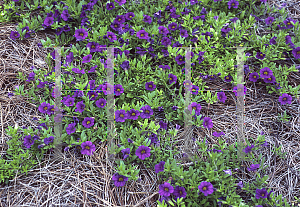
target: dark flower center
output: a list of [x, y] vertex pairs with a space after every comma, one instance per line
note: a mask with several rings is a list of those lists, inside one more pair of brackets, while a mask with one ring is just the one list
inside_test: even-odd
[[269, 72], [264, 72], [265, 75], [269, 74], [267, 73]]
[[72, 102], [72, 101], [70, 101], [69, 103], [71, 106]]
[[298, 51], [297, 54], [300, 54], [300, 51]]
[[132, 16], [128, 16], [131, 18], [132, 18]]
[[289, 22], [286, 24], [290, 25], [292, 23]]
[[168, 188], [164, 188], [166, 189], [164, 190], [168, 192], [170, 190]]
[[207, 190], [207, 188], [205, 187], [203, 187], [203, 190]]
[[152, 85], [149, 85], [150, 88], [152, 88]]
[[32, 140], [29, 140], [30, 143], [32, 143]]
[[230, 77], [226, 77], [227, 81], [229, 78]]
[[265, 194], [262, 194], [262, 198], [264, 195]]
[[123, 178], [121, 176], [118, 180], [119, 182], [123, 181]]
[[286, 98], [283, 98], [283, 100], [286, 100]]
[[271, 78], [268, 78], [269, 81], [271, 81]]
[[83, 36], [85, 34], [81, 33], [80, 32], [80, 36]]
[[100, 104], [103, 105], [103, 103]]
[[52, 108], [51, 111], [54, 111], [54, 108]]
[[192, 108], [196, 110], [196, 107], [194, 107]]
[[109, 7], [112, 8], [112, 6]]
[[124, 117], [124, 115], [122, 114], [120, 114], [120, 117]]
[[90, 124], [92, 122], [88, 121], [87, 120], [87, 124]]
[[86, 146], [85, 149], [90, 149], [90, 147], [88, 146]]
[[113, 37], [109, 35], [109, 38], [111, 38]]
[[182, 191], [180, 191], [179, 192], [182, 196]]
[[172, 26], [172, 28], [175, 28], [175, 26]]
[[60, 30], [58, 27], [57, 31], [59, 32]]
[[232, 3], [232, 7], [233, 6], [236, 4]]
[[181, 61], [182, 61], [182, 58], [178, 59]]
[[144, 154], [145, 152], [145, 150], [143, 150], [142, 149], [141, 154]]
[[135, 116], [135, 113], [133, 111], [132, 116]]
[[144, 34], [141, 34], [141, 36], [144, 36]]
[[256, 80], [256, 76], [252, 76], [255, 78]]
[[260, 54], [260, 56], [263, 56], [263, 54]]
[[18, 36], [17, 32], [16, 34], [15, 32], [15, 36]]
[[120, 89], [117, 89], [117, 91], [120, 91]]
[[146, 113], [149, 113], [149, 110], [146, 110]]
[[48, 108], [49, 107], [44, 107], [44, 110], [47, 110]]
[[93, 45], [90, 47], [94, 49], [96, 47]]

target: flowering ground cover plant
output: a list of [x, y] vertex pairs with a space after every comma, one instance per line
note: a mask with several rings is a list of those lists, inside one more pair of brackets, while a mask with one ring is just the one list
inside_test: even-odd
[[[264, 22], [273, 33], [261, 37], [255, 35], [254, 23], [262, 20], [254, 14], [253, 1], [224, 1], [210, 0], [182, 2], [162, 1], [152, 2], [145, 0], [145, 4], [134, 6], [125, 0], [105, 1], [81, 1], [69, 0], [58, 2], [47, 0], [40, 3], [26, 4], [29, 10], [41, 9], [40, 14], [31, 18], [23, 14], [16, 15], [23, 18], [16, 31], [12, 31], [10, 38], [16, 40], [27, 38], [36, 30], [55, 30], [56, 41], [46, 40], [41, 41], [43, 47], [70, 47], [70, 49], [62, 49], [62, 89], [63, 123], [62, 140], [66, 145], [65, 152], [76, 146], [82, 155], [92, 156], [96, 149], [94, 142], [105, 142], [107, 138], [107, 94], [114, 93], [115, 103], [115, 126], [119, 145], [114, 152], [118, 157], [117, 163], [119, 167], [112, 178], [112, 183], [117, 187], [123, 187], [129, 182], [136, 181], [139, 173], [138, 166], [142, 164], [154, 170], [160, 178], [158, 206], [178, 205], [183, 206], [266, 206], [288, 206], [287, 202], [273, 195], [271, 190], [266, 189], [268, 176], [260, 177], [264, 160], [261, 156], [255, 158], [251, 152], [267, 145], [263, 135], [249, 141], [243, 150], [246, 160], [251, 163], [248, 172], [257, 179], [251, 183], [242, 183], [232, 176], [241, 168], [241, 163], [236, 162], [236, 147], [232, 145], [228, 146], [221, 138], [225, 132], [212, 132], [220, 144], [211, 149], [206, 148], [206, 139], [197, 142], [199, 155], [192, 157], [194, 164], [187, 169], [176, 162], [175, 156], [181, 154], [176, 148], [176, 133], [184, 126], [185, 86], [191, 84], [191, 104], [187, 107], [193, 118], [193, 126], [209, 130], [213, 130], [214, 124], [210, 117], [201, 114], [201, 101], [211, 104], [218, 102], [226, 103], [228, 93], [221, 90], [213, 94], [207, 90], [206, 82], [218, 79], [231, 86], [234, 95], [238, 96], [237, 77], [236, 53], [228, 47], [244, 46], [252, 48], [246, 50], [244, 60], [248, 65], [243, 65], [245, 80], [265, 85], [269, 93], [273, 93], [281, 105], [290, 104], [299, 94], [299, 87], [288, 87], [287, 74], [298, 69], [293, 66], [289, 68], [278, 67], [275, 62], [285, 53], [296, 62], [300, 60], [299, 22], [290, 18], [283, 20], [270, 16]], [[48, 55], [50, 71], [33, 67], [31, 72], [26, 78], [20, 74], [20, 78], [33, 88], [28, 93], [38, 105], [38, 110], [45, 118], [38, 129], [23, 129], [24, 136], [23, 143], [28, 152], [38, 154], [40, 158], [45, 151], [55, 148], [54, 141], [55, 137], [53, 128], [55, 104], [55, 70], [52, 65], [55, 59], [55, 51]], [[186, 53], [181, 47], [194, 46], [190, 53], [192, 70], [190, 83], [185, 81]], [[107, 82], [107, 69], [112, 60], [108, 58], [108, 48], [114, 47], [114, 86]], [[4, 8], [24, 9], [24, 2], [13, 1]], [[15, 95], [26, 95], [21, 85], [15, 90]], [[256, 1], [261, 3], [261, 10], [269, 9], [263, 1]], [[163, 119], [156, 123], [158, 114], [163, 115]], [[44, 96], [38, 97], [35, 92], [43, 92]], [[237, 193], [241, 188], [247, 195]], [[3, 174], [1, 182], [9, 177]], [[13, 18], [12, 14], [5, 13], [9, 18]], [[244, 95], [248, 91], [244, 85]], [[177, 126], [172, 129], [170, 124]], [[16, 136], [15, 132], [10, 134]]]

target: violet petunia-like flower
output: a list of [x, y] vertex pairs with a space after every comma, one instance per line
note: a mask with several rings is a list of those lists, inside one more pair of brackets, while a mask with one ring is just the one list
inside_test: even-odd
[[191, 103], [188, 107], [188, 109], [191, 113], [192, 115], [192, 111], [194, 108], [195, 112], [195, 115], [198, 115], [196, 116], [200, 115], [201, 107], [201, 105], [196, 103], [197, 102], [195, 102]]
[[144, 119], [148, 119], [153, 115], [153, 111], [149, 105], [147, 105], [145, 106], [140, 109], [142, 112], [140, 113], [140, 117]]
[[169, 77], [169, 84], [172, 84], [173, 82], [176, 83], [177, 81], [177, 76], [173, 74], [169, 74], [168, 79]]
[[225, 173], [226, 174], [232, 175], [232, 173], [230, 169], [226, 170], [223, 170]]
[[214, 132], [213, 131], [213, 136], [219, 137], [226, 134], [223, 133], [225, 132], [218, 132], [220, 133]]
[[269, 68], [267, 67], [265, 67], [261, 69], [260, 72], [260, 77], [263, 78], [269, 78], [273, 75], [273, 71]]
[[134, 109], [130, 109], [127, 113], [127, 119], [136, 120], [137, 120], [139, 115], [140, 115], [140, 112], [139, 111]]
[[155, 171], [156, 173], [163, 172], [164, 171], [164, 167], [165, 163], [166, 162], [163, 161], [159, 162], [159, 163], [155, 165]]
[[288, 93], [283, 93], [279, 98], [279, 103], [280, 101], [281, 105], [284, 105], [288, 103], [289, 104], [291, 104], [292, 98], [293, 97], [287, 94]]
[[50, 138], [45, 138], [44, 141], [45, 144], [47, 145], [53, 142], [54, 141], [54, 137], [52, 136], [48, 137]]
[[83, 57], [83, 59], [82, 63], [87, 63], [91, 61], [92, 57], [92, 55], [90, 54], [88, 55]]
[[142, 145], [140, 146], [139, 146], [135, 153], [138, 158], [139, 156], [139, 159], [144, 160], [146, 158], [150, 157], [151, 153], [150, 154], [151, 150], [149, 147]]
[[83, 28], [79, 29], [78, 28], [75, 32], [74, 38], [75, 36], [76, 40], [76, 41], [80, 41], [85, 39], [88, 35], [88, 32]]
[[292, 54], [293, 54], [295, 59], [300, 59], [300, 47], [298, 47], [292, 50]]
[[118, 122], [125, 122], [125, 120], [126, 120], [128, 115], [127, 114], [125, 111], [126, 110], [121, 109], [119, 111], [118, 109], [115, 113], [115, 119], [116, 117], [115, 121]]
[[203, 125], [204, 127], [209, 129], [213, 127], [213, 123], [211, 119], [208, 117], [204, 117], [203, 120]]
[[239, 4], [239, 2], [235, 0], [230, 0], [228, 3], [228, 9], [234, 8], [237, 9]]
[[31, 137], [31, 135], [28, 135], [24, 137], [24, 143], [23, 143], [26, 148], [30, 148], [32, 144], [33, 146], [34, 142], [34, 141]]
[[268, 25], [273, 23], [274, 19], [274, 17], [269, 17], [265, 19], [265, 23]]
[[14, 40], [20, 37], [20, 35], [18, 31], [11, 31], [10, 38]]
[[128, 157], [129, 157], [130, 152], [130, 148], [126, 148], [120, 151], [123, 153], [123, 160], [124, 160]]
[[258, 78], [259, 78], [259, 74], [256, 72], [254, 72], [249, 75], [249, 80], [253, 82], [257, 82]]
[[249, 146], [245, 147], [246, 148], [242, 151], [245, 152], [246, 154], [249, 153], [252, 149], [253, 147], [254, 149], [254, 145]]
[[114, 4], [112, 1], [111, 3], [107, 3], [106, 5], [106, 9], [109, 11], [115, 8]]
[[84, 127], [89, 128], [93, 126], [94, 124], [94, 119], [89, 117], [87, 117], [83, 120], [82, 124]]
[[76, 129], [75, 125], [76, 127], [76, 123], [70, 123], [66, 129], [67, 134], [70, 135], [70, 134], [75, 133]]
[[120, 6], [126, 3], [126, 0], [115, 0], [115, 2], [117, 2]]
[[251, 163], [250, 168], [246, 168], [250, 171], [255, 171], [261, 166], [258, 164], [252, 164]]
[[121, 84], [116, 84], [118, 85], [114, 85], [114, 91], [116, 96], [120, 96], [124, 91], [124, 89]]
[[232, 76], [230, 75], [226, 76], [224, 78], [225, 83], [226, 82], [231, 82], [232, 80]]
[[162, 196], [169, 197], [174, 191], [174, 190], [173, 186], [169, 183], [165, 182], [164, 184], [159, 185], [159, 194]]
[[139, 39], [148, 39], [149, 37], [149, 35], [145, 30], [141, 30], [136, 33], [138, 34], [136, 34]]
[[264, 59], [266, 55], [261, 52], [257, 52], [256, 58], [262, 60]]
[[255, 194], [256, 199], [265, 198], [267, 198], [268, 194], [267, 190], [264, 188], [260, 189], [256, 189], [256, 196]]
[[81, 154], [85, 154], [90, 156], [91, 155], [92, 155], [95, 150], [96, 149], [94, 144], [90, 141], [85, 141], [87, 142], [83, 142], [81, 145], [82, 148], [81, 153]]
[[125, 185], [126, 183], [127, 180], [128, 182], [128, 178], [126, 176], [120, 175], [117, 173], [113, 175], [112, 180], [113, 180], [116, 187], [121, 187]]
[[155, 90], [156, 86], [153, 82], [154, 81], [149, 81], [151, 82], [146, 82], [145, 87], [146, 90], [153, 91]]
[[225, 102], [227, 98], [224, 92], [218, 92], [217, 96], [220, 102], [226, 103]]
[[97, 107], [102, 108], [104, 108], [106, 104], [106, 100], [104, 98], [100, 98], [100, 99], [95, 102], [97, 103], [95, 103]]
[[198, 187], [199, 191], [203, 193], [205, 195], [203, 196], [208, 196], [208, 195], [213, 193], [214, 189], [213, 190], [213, 185], [209, 182], [203, 181]]
[[174, 190], [173, 194], [175, 197], [176, 198], [182, 198], [180, 197], [185, 198], [187, 194], [185, 188], [184, 187], [176, 186]]

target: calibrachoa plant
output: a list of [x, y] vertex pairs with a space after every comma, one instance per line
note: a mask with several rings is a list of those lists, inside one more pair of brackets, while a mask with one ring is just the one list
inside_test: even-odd
[[[112, 183], [117, 187], [123, 187], [129, 182], [137, 179], [139, 172], [138, 165], [142, 163], [147, 167], [153, 169], [159, 178], [158, 190], [159, 194], [158, 206], [182, 202], [189, 206], [214, 206], [224, 204], [230, 206], [262, 206], [266, 204], [283, 206], [282, 198], [276, 198], [266, 187], [267, 176], [261, 176], [264, 159], [252, 160], [253, 152], [268, 145], [263, 134], [252, 141], [242, 150], [251, 164], [243, 169], [260, 180], [248, 184], [236, 179], [235, 174], [243, 167], [235, 160], [236, 150], [234, 145], [228, 146], [221, 138], [226, 134], [215, 130], [215, 124], [210, 117], [202, 115], [201, 109], [208, 103], [216, 103], [225, 104], [230, 92], [203, 93], [207, 82], [221, 81], [231, 87], [236, 96], [240, 93], [247, 95], [247, 87], [244, 83], [244, 90], [237, 87], [235, 53], [223, 52], [229, 47], [235, 47], [248, 41], [252, 46], [251, 50], [246, 49], [246, 62], [249, 58], [260, 66], [243, 65], [245, 80], [259, 84], [264, 84], [274, 95], [282, 105], [292, 104], [293, 98], [290, 94], [297, 96], [299, 88], [288, 88], [286, 77], [291, 71], [297, 71], [294, 65], [289, 69], [276, 66], [274, 60], [289, 59], [299, 63], [300, 55], [299, 31], [298, 22], [292, 18], [280, 19], [270, 16], [263, 21], [256, 12], [248, 7], [252, 1], [222, 0], [206, 1], [191, 0], [187, 2], [177, 1], [164, 1], [157, 3], [146, 0], [146, 5], [133, 3], [127, 0], [101, 1], [95, 0], [58, 2], [50, 0], [46, 0], [35, 6], [31, 5], [29, 10], [33, 11], [40, 7], [42, 13], [37, 17], [32, 17], [31, 22], [22, 21], [9, 37], [12, 42], [31, 37], [31, 34], [39, 30], [53, 30], [56, 35], [56, 41], [42, 40], [38, 47], [64, 46], [71, 47], [66, 50], [62, 49], [62, 116], [55, 116], [55, 68], [50, 71], [33, 67], [27, 77], [19, 76], [32, 89], [27, 92], [36, 104], [43, 119], [35, 120], [40, 125], [36, 128], [22, 129], [24, 146], [28, 152], [41, 154], [46, 150], [53, 150], [55, 141], [53, 122], [61, 120], [63, 124], [62, 139], [67, 145], [65, 152], [76, 146], [81, 155], [92, 156], [96, 150], [95, 141], [105, 142], [107, 138], [107, 109], [112, 106], [107, 99], [107, 95], [114, 95], [114, 109], [113, 114], [119, 143], [113, 151], [120, 158], [118, 171], [112, 177]], [[192, 114], [194, 126], [208, 130], [219, 140], [219, 145], [209, 150], [205, 139], [200, 142], [194, 138], [205, 161], [196, 156], [188, 159], [198, 160], [188, 170], [176, 162], [175, 155], [187, 157], [186, 153], [181, 155], [174, 146], [175, 137], [178, 131], [184, 124], [184, 103], [185, 87], [190, 87], [191, 103], [188, 107], [188, 113]], [[20, 2], [16, 0], [6, 7], [18, 12], [5, 11], [1, 18], [13, 19], [26, 18], [19, 10], [25, 10]], [[256, 33], [250, 29], [256, 21], [268, 27], [274, 32], [263, 37], [250, 39], [246, 35]], [[191, 81], [185, 81], [187, 56], [191, 58]], [[18, 86], [9, 96], [25, 94], [23, 86]], [[188, 55], [179, 47], [195, 46]], [[48, 60], [55, 60], [55, 53], [51, 52], [48, 56]], [[114, 68], [114, 74], [107, 75], [107, 68]], [[108, 75], [114, 78], [113, 86], [107, 78]], [[257, 1], [264, 7], [266, 0]], [[112, 59], [108, 55], [110, 51], [114, 52]], [[41, 99], [35, 92], [45, 95]], [[157, 124], [157, 116], [163, 118]], [[145, 6], [150, 7], [146, 13]], [[117, 48], [110, 50], [109, 46]], [[243, 189], [243, 194], [237, 192]], [[251, 196], [251, 201], [246, 199]]]

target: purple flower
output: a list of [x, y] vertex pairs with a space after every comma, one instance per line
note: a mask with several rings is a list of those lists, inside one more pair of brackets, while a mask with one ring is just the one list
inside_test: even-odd
[[140, 109], [142, 112], [140, 113], [140, 117], [144, 119], [148, 119], [153, 115], [153, 111], [149, 105], [147, 105], [145, 106]]
[[128, 138], [128, 142], [131, 143], [135, 142], [131, 139], [129, 138]]
[[112, 1], [111, 3], [107, 3], [106, 5], [106, 9], [109, 11], [115, 8], [114, 4]]
[[83, 59], [82, 63], [87, 63], [91, 61], [92, 57], [92, 55], [90, 54], [88, 55], [83, 57]]
[[86, 94], [89, 96], [90, 100], [96, 100], [97, 96], [98, 98], [98, 93], [97, 93], [93, 91], [90, 91]]
[[260, 189], [256, 189], [256, 197], [255, 195], [256, 199], [264, 198], [267, 198], [268, 194], [267, 190], [264, 188]]
[[178, 106], [174, 106], [173, 105], [172, 110], [176, 111], [178, 108]]
[[292, 52], [294, 56], [295, 59], [300, 59], [300, 47], [298, 47], [294, 49], [293, 48]]
[[160, 129], [164, 129], [167, 130], [167, 123], [166, 123], [161, 120], [160, 119], [159, 126], [160, 124]]
[[254, 72], [249, 75], [249, 80], [253, 82], [257, 82], [258, 78], [259, 78], [259, 74], [256, 72]]
[[144, 15], [144, 22], [151, 24], [152, 22], [152, 18], [150, 16], [146, 15]]
[[169, 77], [169, 84], [172, 84], [173, 82], [176, 83], [177, 81], [177, 76], [172, 74], [169, 74], [168, 79]]
[[245, 147], [246, 148], [242, 151], [245, 152], [246, 154], [250, 152], [253, 147], [254, 149], [254, 145], [249, 146]]
[[94, 119], [89, 117], [87, 117], [83, 120], [82, 124], [84, 127], [89, 128], [93, 126], [94, 124]]
[[75, 133], [76, 130], [75, 125], [76, 127], [76, 123], [70, 123], [66, 129], [67, 134], [69, 135], [73, 133]]
[[270, 76], [272, 77], [266, 78], [263, 79], [265, 83], [274, 83], [276, 80], [275, 76], [273, 75]]
[[85, 154], [90, 156], [91, 155], [92, 155], [95, 150], [96, 149], [94, 144], [90, 141], [85, 141], [87, 142], [83, 142], [81, 145], [82, 148], [81, 153], [81, 154]]
[[185, 63], [185, 61], [183, 57], [184, 56], [179, 55], [178, 56], [177, 55], [175, 59], [178, 65], [181, 65]]
[[274, 36], [274, 37], [270, 39], [270, 43], [271, 45], [275, 45], [276, 43], [276, 39], [278, 38]]
[[26, 148], [30, 148], [32, 144], [33, 146], [34, 142], [34, 139], [31, 138], [31, 135], [28, 135], [24, 137], [24, 143], [23, 143]]
[[115, 93], [116, 96], [120, 96], [124, 91], [124, 89], [121, 84], [116, 84], [118, 85], [114, 85], [114, 89]]
[[94, 53], [92, 52], [97, 52], [98, 49], [97, 48], [99, 47], [99, 43], [91, 42], [89, 42], [86, 47], [90, 49], [90, 52]]
[[145, 30], [141, 30], [136, 33], [138, 34], [136, 34], [139, 39], [148, 39], [149, 38], [148, 34]]
[[203, 121], [203, 125], [204, 127], [209, 129], [213, 127], [213, 125], [212, 120], [208, 117], [204, 117]]
[[70, 18], [70, 13], [69, 15], [68, 10], [63, 10], [62, 15], [61, 13], [61, 17], [64, 21], [68, 21], [69, 16]]
[[251, 163], [250, 168], [246, 168], [250, 171], [255, 171], [261, 166], [258, 164], [252, 164]]
[[239, 2], [235, 0], [230, 0], [228, 3], [228, 9], [232, 9], [230, 8], [232, 7], [236, 9], [238, 8]]
[[126, 3], [126, 0], [115, 0], [115, 2], [117, 2], [120, 6]]
[[47, 27], [51, 26], [54, 22], [54, 18], [52, 17], [46, 17], [43, 24]]
[[127, 119], [136, 120], [137, 120], [139, 115], [140, 115], [140, 112], [139, 111], [134, 109], [130, 109], [127, 113]]
[[75, 99], [71, 97], [65, 100], [67, 101], [64, 102], [66, 106], [70, 107], [74, 105], [74, 103]]
[[243, 182], [241, 180], [237, 185], [238, 187], [243, 188]]
[[125, 121], [127, 118], [127, 112], [126, 114], [125, 110], [121, 109], [119, 111], [118, 109], [115, 113], [115, 121], [118, 122], [125, 122]]
[[271, 68], [265, 67], [261, 69], [260, 72], [260, 77], [263, 78], [269, 78], [273, 75], [273, 71], [271, 70], [269, 69]]
[[218, 92], [217, 96], [220, 102], [226, 103], [225, 102], [227, 98], [224, 92]]
[[256, 58], [262, 60], [264, 59], [266, 55], [261, 52], [257, 52]]
[[290, 22], [296, 23], [296, 20], [294, 20], [291, 18], [288, 18], [282, 22], [287, 26], [288, 30], [289, 28], [293, 28], [295, 26]]
[[197, 95], [199, 92], [199, 87], [195, 85], [192, 85], [191, 91], [193, 95]]
[[36, 73], [32, 72], [28, 75], [28, 80], [25, 80], [28, 82], [33, 81], [35, 76], [35, 74]]
[[279, 103], [280, 101], [281, 105], [284, 105], [288, 103], [289, 104], [291, 104], [292, 98], [292, 96], [291, 96], [286, 93], [282, 94], [279, 98]]
[[128, 157], [129, 157], [130, 152], [130, 148], [127, 148], [120, 151], [123, 153], [123, 160], [124, 160]]
[[156, 86], [153, 82], [154, 81], [149, 81], [151, 82], [147, 82], [145, 85], [146, 90], [153, 91], [155, 90]]
[[54, 114], [54, 105], [50, 105], [48, 108], [46, 113], [50, 116], [50, 115]]
[[164, 167], [165, 163], [166, 162], [163, 161], [159, 162], [159, 163], [155, 165], [155, 171], [156, 173], [163, 172], [164, 171]]
[[213, 185], [209, 182], [203, 181], [198, 187], [199, 191], [203, 193], [205, 195], [203, 196], [208, 196], [208, 195], [213, 193], [214, 189], [213, 190]]
[[226, 76], [224, 78], [225, 83], [226, 82], [231, 82], [232, 80], [232, 76], [230, 75]]
[[181, 197], [185, 198], [187, 194], [185, 188], [184, 187], [176, 186], [174, 191], [173, 194], [176, 198], [177, 200], [177, 198], [181, 198]]
[[112, 180], [113, 180], [116, 187], [121, 187], [125, 185], [126, 181], [128, 181], [128, 178], [122, 175], [120, 175], [117, 173], [113, 175]]
[[265, 19], [265, 23], [268, 25], [273, 23], [274, 19], [274, 17], [269, 17]]
[[40, 112], [44, 114], [48, 112], [47, 111], [50, 106], [50, 104], [45, 102], [43, 102], [38, 108]]
[[106, 100], [104, 98], [100, 98], [100, 99], [95, 102], [97, 103], [95, 103], [97, 107], [102, 108], [104, 108], [106, 104]]
[[214, 132], [213, 131], [213, 136], [219, 137], [226, 134], [223, 133], [225, 132], [218, 132], [220, 133]]
[[133, 20], [131, 19], [136, 16], [135, 15], [133, 12], [129, 12], [125, 14], [125, 18], [128, 20]]
[[138, 159], [144, 160], [146, 158], [150, 157], [151, 153], [150, 154], [151, 150], [149, 147], [142, 145], [140, 146], [139, 146], [135, 153], [136, 156], [140, 158]]
[[117, 39], [116, 35], [112, 32], [107, 32], [107, 38], [111, 41], [109, 42], [113, 42], [117, 40]]
[[88, 35], [88, 32], [83, 28], [79, 29], [78, 28], [75, 32], [74, 38], [75, 36], [76, 40], [76, 41], [80, 41], [85, 39]]
[[53, 136], [48, 137], [50, 138], [45, 138], [44, 141], [45, 144], [47, 145], [53, 142], [54, 138]]
[[[238, 89], [236, 85], [233, 89], [233, 91], [237, 97], [239, 92], [239, 96], [243, 95], [241, 94], [242, 92], [242, 88], [240, 88]], [[244, 86], [244, 96], [246, 94], [247, 90], [246, 86]]]
[[188, 109], [191, 113], [192, 115], [192, 111], [194, 108], [195, 112], [195, 115], [198, 115], [196, 116], [200, 115], [201, 105], [196, 103], [197, 102], [195, 102], [191, 103], [188, 107]]
[[230, 169], [226, 170], [223, 170], [225, 173], [226, 174], [232, 175], [232, 173]]
[[14, 40], [20, 37], [20, 35], [18, 31], [11, 31], [10, 38]]
[[169, 197], [174, 191], [174, 190], [173, 186], [169, 183], [165, 182], [164, 184], [159, 185], [159, 194], [162, 196]]

